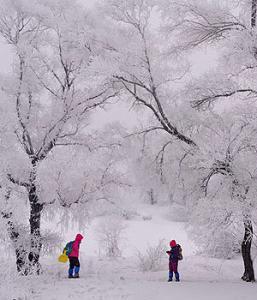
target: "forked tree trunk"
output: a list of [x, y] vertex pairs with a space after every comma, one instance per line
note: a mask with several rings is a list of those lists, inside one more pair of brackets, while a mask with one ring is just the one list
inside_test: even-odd
[[[29, 221], [30, 225], [30, 232], [21, 232], [19, 226], [14, 223], [12, 217], [13, 216], [12, 212], [2, 213], [3, 218], [6, 219], [8, 232], [10, 239], [12, 242], [15, 249], [16, 261], [16, 265], [18, 273], [22, 275], [28, 275], [33, 273], [40, 274], [41, 272], [41, 266], [39, 262], [40, 254], [42, 246], [42, 241], [40, 229], [41, 221], [41, 215], [43, 208], [43, 204], [39, 203], [39, 201], [34, 180], [28, 188], [28, 195], [30, 207], [30, 217]], [[29, 244], [25, 241], [29, 240]], [[29, 239], [27, 239], [29, 233]]]
[[[10, 239], [13, 244], [15, 248], [16, 261], [16, 265], [18, 273], [25, 275], [26, 273], [26, 267], [27, 253], [25, 249], [21, 243], [20, 242], [20, 237], [19, 226], [15, 225], [12, 218], [14, 214], [10, 211], [6, 212], [2, 211], [1, 214], [3, 218], [3, 219], [7, 221], [7, 231], [9, 235]], [[11, 189], [8, 189], [7, 194], [6, 192], [5, 198], [6, 202], [8, 202], [10, 198], [11, 194]]]
[[12, 213], [8, 213], [10, 214], [6, 214], [3, 216], [6, 220], [7, 218], [7, 223], [9, 236], [15, 248], [16, 261], [16, 265], [18, 273], [22, 275], [27, 275], [27, 252], [23, 245], [22, 246], [20, 234], [17, 227], [14, 224], [11, 218], [12, 218]]
[[254, 282], [255, 280], [255, 278], [253, 264], [251, 256], [251, 247], [253, 235], [253, 231], [252, 222], [249, 220], [248, 220], [244, 222], [244, 231], [245, 229], [244, 239], [241, 246], [243, 262], [244, 262], [244, 266], [245, 270], [243, 275], [241, 278], [245, 281], [250, 282]]

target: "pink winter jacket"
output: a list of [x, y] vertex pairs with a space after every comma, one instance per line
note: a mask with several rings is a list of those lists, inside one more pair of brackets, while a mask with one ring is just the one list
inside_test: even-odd
[[72, 250], [69, 256], [70, 257], [77, 257], [78, 259], [79, 255], [79, 248], [81, 241], [83, 238], [84, 237], [80, 234], [77, 234], [74, 242], [72, 246]]

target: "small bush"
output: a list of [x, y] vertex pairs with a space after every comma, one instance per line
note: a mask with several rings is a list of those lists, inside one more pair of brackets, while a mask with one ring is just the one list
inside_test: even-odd
[[121, 219], [119, 219], [112, 217], [108, 217], [103, 220], [103, 221], [99, 223], [97, 231], [98, 233], [98, 237], [100, 253], [103, 249], [107, 257], [120, 257], [122, 253], [121, 249], [121, 245], [120, 245], [123, 238], [123, 233], [125, 229], [125, 227], [123, 224]]
[[140, 270], [144, 272], [151, 271], [157, 271], [161, 269], [162, 262], [166, 252], [165, 250], [166, 248], [163, 240], [162, 240], [155, 246], [149, 246], [147, 249], [145, 253], [143, 253], [138, 251], [137, 255], [138, 261], [138, 266]]
[[54, 232], [48, 231], [44, 231], [41, 238], [42, 244], [42, 255], [52, 255], [63, 251], [64, 245], [63, 239], [60, 234]]

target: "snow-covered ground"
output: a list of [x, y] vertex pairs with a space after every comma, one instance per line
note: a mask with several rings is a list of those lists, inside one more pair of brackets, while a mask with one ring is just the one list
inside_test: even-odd
[[[41, 276], [22, 278], [16, 275], [14, 262], [1, 261], [0, 288], [0, 300], [69, 300], [73, 299], [86, 300], [95, 299], [112, 300], [119, 299], [142, 300], [170, 299], [183, 300], [195, 299], [200, 300], [212, 299], [227, 300], [255, 300], [257, 293], [257, 284], [243, 282], [239, 279], [242, 274], [242, 263], [240, 257], [232, 260], [220, 260], [201, 257], [194, 254], [194, 247], [186, 235], [183, 223], [169, 221], [163, 209], [159, 209], [158, 213], [154, 212], [155, 208], [149, 208], [148, 213], [144, 208], [145, 218], [140, 215], [133, 220], [126, 221], [126, 238], [123, 245], [123, 257], [115, 260], [109, 259], [103, 256], [99, 256], [98, 245], [94, 237], [94, 225], [87, 230], [85, 239], [81, 248], [81, 279], [67, 279], [67, 265], [59, 264], [56, 257], [49, 257], [42, 260], [45, 273]], [[180, 262], [179, 269], [181, 276], [181, 282], [167, 282], [168, 260], [164, 260], [160, 271], [154, 272], [139, 272], [136, 254], [137, 250], [144, 251], [147, 246], [156, 244], [161, 238], [167, 241], [176, 238], [183, 247], [184, 259]]]
[[112, 261], [105, 259], [99, 259], [95, 257], [86, 257], [82, 260], [81, 279], [67, 279], [66, 274], [67, 266], [58, 265], [54, 260], [49, 260], [44, 274], [40, 277], [18, 278], [14, 274], [8, 273], [5, 277], [1, 273], [1, 300], [10, 300], [14, 299], [19, 300], [36, 300], [104, 299], [109, 300], [120, 299], [143, 300], [170, 299], [187, 300], [191, 299], [204, 300], [208, 299], [231, 300], [252, 300], [256, 299], [257, 289], [257, 284], [249, 284], [242, 282], [238, 279], [241, 273], [241, 264], [238, 260], [226, 262], [222, 262], [213, 260], [202, 259], [198, 257], [186, 257], [184, 261], [180, 264], [180, 269], [182, 280], [181, 282], [167, 282], [167, 271], [165, 270], [156, 272], [142, 273], [137, 270], [134, 259], [120, 259], [116, 261]]

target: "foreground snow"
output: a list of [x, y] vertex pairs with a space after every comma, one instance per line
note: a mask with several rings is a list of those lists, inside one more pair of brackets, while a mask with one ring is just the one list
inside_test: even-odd
[[[111, 260], [99, 255], [98, 246], [93, 224], [85, 233], [85, 240], [81, 246], [81, 279], [67, 279], [67, 273], [68, 265], [64, 265], [57, 262], [57, 256], [49, 257], [42, 260], [44, 275], [24, 278], [16, 276], [14, 261], [9, 257], [7, 261], [0, 261], [3, 272], [0, 273], [0, 300], [89, 300], [93, 299], [104, 300], [126, 299], [133, 300], [164, 300], [168, 299], [185, 300], [255, 300], [257, 293], [257, 284], [243, 282], [239, 279], [242, 274], [243, 268], [241, 258], [230, 260], [222, 260], [206, 258], [194, 255], [194, 247], [188, 238], [183, 223], [170, 221], [166, 215], [165, 209], [143, 207], [143, 212], [149, 217], [146, 222], [140, 213], [137, 218], [125, 222], [126, 228], [123, 250], [123, 257], [116, 260]], [[164, 239], [168, 242], [171, 238], [177, 239], [183, 247], [184, 259], [180, 264], [179, 269], [181, 276], [181, 282], [167, 283], [168, 263], [168, 258], [164, 257], [163, 263], [158, 272], [139, 272], [136, 255], [137, 250], [144, 251], [148, 245], [155, 245], [160, 239]], [[72, 237], [77, 231], [68, 233], [66, 240]], [[255, 261], [255, 270], [257, 266]]]
[[66, 275], [67, 271], [67, 265], [59, 265], [53, 261], [49, 260], [44, 275], [39, 277], [21, 278], [14, 276], [11, 272], [3, 279], [3, 273], [1, 277], [0, 300], [7, 300], [13, 299], [20, 300], [46, 300], [97, 299], [112, 300], [117, 299], [146, 300], [167, 299], [186, 300], [190, 299], [205, 300], [219, 299], [220, 300], [252, 300], [256, 299], [257, 289], [257, 284], [248, 284], [239, 280], [241, 265], [240, 260], [233, 260], [224, 262], [197, 257], [188, 257], [181, 263], [180, 267], [182, 282], [167, 283], [167, 272], [164, 264], [165, 270], [157, 272], [142, 273], [137, 270], [135, 260], [127, 258], [114, 261], [93, 257], [82, 260], [81, 279], [67, 279]]

